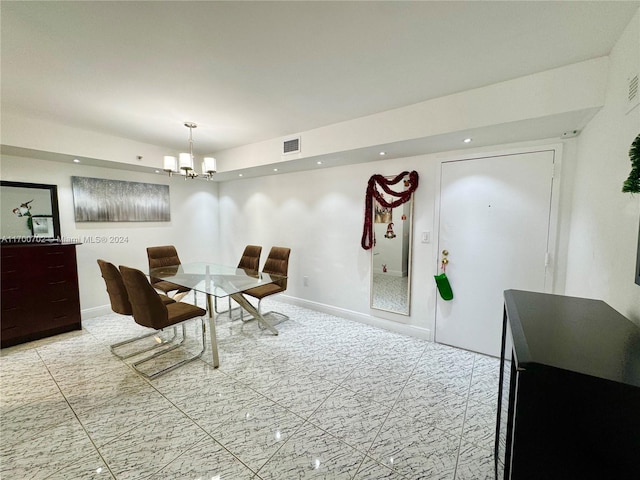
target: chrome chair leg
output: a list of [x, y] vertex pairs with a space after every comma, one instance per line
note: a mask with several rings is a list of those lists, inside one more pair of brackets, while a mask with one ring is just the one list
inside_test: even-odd
[[[258, 303], [258, 311], [265, 318], [269, 316], [273, 318], [274, 317], [280, 317], [275, 319], [277, 321], [270, 321], [269, 323], [272, 325], [277, 325], [282, 322], [291, 319], [288, 315], [273, 310], [265, 313], [261, 313], [261, 298]], [[264, 329], [265, 327], [259, 323], [259, 328]]]
[[215, 313], [220, 314], [220, 313], [224, 313], [224, 311], [218, 310], [218, 305], [217, 303], [218, 297], [215, 297], [214, 295], [214, 309]]
[[228, 296], [228, 306], [227, 310], [219, 310], [218, 307], [218, 297], [214, 297], [214, 309], [215, 313], [219, 314], [224, 313], [229, 313], [230, 318], [231, 318], [232, 312], [237, 310], [241, 307], [238, 307], [232, 308], [231, 302], [231, 298], [232, 297]]
[[[271, 311], [264, 313], [261, 312], [261, 303], [262, 299], [259, 299], [257, 309], [258, 313], [264, 317], [269, 315], [273, 316], [276, 315], [282, 318], [275, 323], [269, 322], [273, 325], [276, 325], [282, 322], [290, 319], [290, 317], [282, 313], [274, 311]], [[254, 319], [254, 317], [247, 318], [245, 321], [244, 316], [244, 309], [240, 308], [240, 319], [245, 323]], [[259, 327], [262, 329], [266, 328], [259, 322]]]
[[171, 346], [160, 351], [158, 351], [149, 356], [142, 359], [134, 363], [134, 367], [137, 365], [158, 357], [166, 353], [176, 349], [183, 345], [186, 340], [186, 332], [184, 324], [181, 325], [182, 333], [182, 337], [179, 343], [172, 343]]
[[[232, 302], [231, 297], [230, 295], [228, 298], [229, 307], [228, 305], [228, 311], [230, 320], [236, 320], [241, 319], [242, 321], [242, 314], [243, 310], [241, 306], [233, 307], [232, 309], [231, 300]], [[234, 317], [233, 313], [238, 311], [241, 313], [240, 314]]]
[[219, 297], [214, 297], [214, 310], [216, 314], [228, 313], [230, 320], [236, 320], [241, 318], [241, 315], [234, 317], [233, 312], [240, 310], [242, 313], [242, 309], [240, 306], [236, 307], [232, 307], [231, 300], [231, 296], [228, 296], [228, 306], [227, 310], [219, 310], [217, 301]]
[[201, 334], [202, 348], [198, 353], [186, 359], [180, 361], [153, 373], [149, 374], [139, 369], [138, 366], [151, 360], [159, 357], [180, 347], [186, 341], [186, 331], [184, 322], [181, 326], [182, 328], [182, 339], [179, 343], [174, 344], [170, 347], [155, 353], [147, 357], [132, 364], [133, 368], [138, 372], [147, 378], [152, 379], [169, 372], [201, 357], [205, 351], [206, 347], [205, 332], [205, 322], [204, 317], [200, 317], [201, 329]]
[[149, 347], [122, 355], [116, 352], [119, 347], [133, 343], [143, 339], [158, 335], [158, 331], [151, 332], [146, 334], [110, 345], [110, 349], [113, 354], [120, 359], [125, 359], [150, 351], [154, 350], [165, 345], [173, 342], [177, 335], [175, 326], [173, 328], [173, 336], [169, 339], [162, 339], [153, 346]]

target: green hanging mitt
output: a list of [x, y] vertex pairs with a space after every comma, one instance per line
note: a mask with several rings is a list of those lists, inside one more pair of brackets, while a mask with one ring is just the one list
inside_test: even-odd
[[437, 287], [440, 294], [443, 300], [447, 300], [448, 301], [453, 299], [453, 294], [451, 286], [449, 281], [445, 273], [434, 276]]

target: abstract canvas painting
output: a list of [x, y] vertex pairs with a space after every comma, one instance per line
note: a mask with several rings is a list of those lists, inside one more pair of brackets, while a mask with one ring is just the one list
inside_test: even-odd
[[170, 221], [170, 209], [169, 186], [165, 185], [71, 176], [76, 222], [159, 222]]

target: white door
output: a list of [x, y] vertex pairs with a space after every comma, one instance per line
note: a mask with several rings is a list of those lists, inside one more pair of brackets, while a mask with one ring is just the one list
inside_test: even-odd
[[442, 163], [438, 246], [441, 260], [443, 250], [449, 251], [446, 271], [454, 296], [453, 300], [445, 301], [438, 295], [436, 310], [435, 341], [488, 355], [499, 356], [500, 350], [504, 289], [519, 289], [543, 292], [550, 287], [546, 269], [551, 209], [554, 151], [537, 152], [446, 162]]

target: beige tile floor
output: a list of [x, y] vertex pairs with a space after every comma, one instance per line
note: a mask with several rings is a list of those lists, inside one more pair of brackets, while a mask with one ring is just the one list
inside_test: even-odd
[[[6, 349], [0, 354], [0, 478], [5, 479], [205, 479], [209, 480], [368, 479], [415, 479], [479, 480], [493, 478], [493, 450], [499, 365], [496, 359], [413, 338], [303, 308], [266, 301], [292, 318], [278, 325], [278, 337], [260, 329], [255, 321], [244, 323], [221, 314], [217, 323], [222, 365], [214, 370], [208, 349], [203, 358], [149, 382], [129, 367], [134, 358], [121, 361], [110, 352], [109, 345], [143, 331], [129, 318], [112, 314], [84, 321], [82, 330]], [[195, 341], [186, 346], [196, 350]]]

